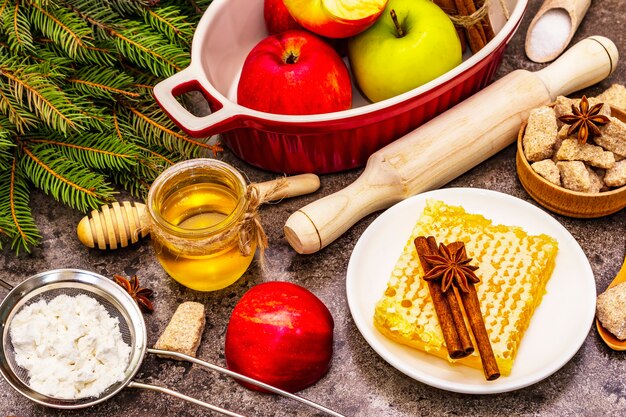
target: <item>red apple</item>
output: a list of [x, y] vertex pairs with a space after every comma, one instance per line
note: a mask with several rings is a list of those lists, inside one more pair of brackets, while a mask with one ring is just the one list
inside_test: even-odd
[[[310, 386], [326, 374], [330, 366], [333, 347], [333, 319], [327, 307], [313, 294], [303, 287], [287, 282], [267, 282], [255, 286], [244, 295], [234, 308], [227, 329], [225, 341], [225, 354], [228, 368], [237, 372], [290, 392], [295, 392]], [[266, 391], [244, 382], [240, 382], [243, 386], [260, 391]]]
[[296, 29], [302, 29], [302, 26], [297, 23], [290, 14], [284, 4], [283, 0], [264, 0], [264, 19], [268, 33], [271, 35], [283, 32], [287, 30]]
[[343, 0], [283, 0], [287, 9], [295, 21], [307, 29], [320, 35], [331, 38], [345, 38], [353, 36], [363, 31], [373, 24], [385, 8], [388, 0], [371, 0], [365, 1]]
[[248, 55], [244, 63], [237, 91], [237, 100], [239, 104], [259, 111], [281, 114], [310, 114], [325, 113], [350, 109], [352, 96], [350, 77], [347, 67], [335, 50], [317, 36], [302, 30], [291, 30], [265, 38], [256, 45]]

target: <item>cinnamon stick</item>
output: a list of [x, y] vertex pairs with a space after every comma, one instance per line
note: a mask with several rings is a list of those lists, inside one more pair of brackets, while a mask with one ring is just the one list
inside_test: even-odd
[[[486, 45], [486, 38], [484, 30], [481, 25], [470, 25], [466, 30], [469, 45], [472, 53], [476, 53]], [[477, 10], [473, 0], [454, 0], [459, 16], [469, 16]]]
[[[483, 316], [480, 308], [480, 304], [475, 287], [473, 283], [469, 283], [468, 287], [470, 291], [466, 292], [460, 290], [458, 291], [469, 323], [472, 330], [481, 359], [485, 378], [490, 381], [497, 379], [500, 375], [499, 370], [487, 331], [484, 322]], [[468, 259], [463, 242], [455, 242], [447, 246], [452, 251], [456, 251], [460, 245], [463, 255], [462, 260]]]
[[[470, 353], [466, 353], [460, 339], [452, 312], [446, 298], [442, 290], [440, 281], [428, 281], [429, 290], [439, 322], [450, 358], [457, 359], [467, 356]], [[426, 237], [420, 236], [413, 241], [422, 266], [426, 274], [431, 268], [430, 264], [424, 259], [424, 256], [433, 255], [437, 251], [432, 251]]]
[[[450, 16], [456, 16], [458, 13], [457, 7], [454, 0], [434, 0], [434, 3], [438, 5], [444, 12]], [[455, 26], [458, 36], [460, 40], [462, 51], [464, 53], [467, 48], [467, 36], [465, 32], [465, 29], [461, 27]]]
[[[486, 43], [487, 43], [495, 37], [495, 33], [492, 26], [490, 20], [488, 12], [482, 20], [481, 19], [481, 24], [483, 28], [485, 35], [486, 39]], [[479, 9], [484, 6], [485, 0], [476, 0], [476, 9]]]
[[[467, 356], [474, 352], [474, 348], [463, 314], [463, 312], [458, 299], [453, 288], [451, 288], [443, 293], [448, 304], [459, 338], [464, 355]], [[432, 236], [428, 236], [427, 241], [431, 253], [437, 253], [438, 249], [436, 239]]]

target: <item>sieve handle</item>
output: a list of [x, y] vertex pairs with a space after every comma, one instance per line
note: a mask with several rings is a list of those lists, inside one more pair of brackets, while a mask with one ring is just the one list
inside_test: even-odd
[[14, 287], [13, 286], [2, 279], [0, 279], [0, 286], [1, 286], [10, 291], [11, 289], [12, 291]]
[[155, 391], [169, 395], [186, 401], [220, 413], [228, 416], [235, 417], [246, 417], [246, 416], [236, 413], [230, 411], [222, 408], [185, 395], [173, 390], [167, 388], [154, 385], [146, 384], [134, 381], [131, 381], [128, 385], [128, 387], [133, 388], [145, 389]]
[[227, 369], [182, 353], [156, 349], [148, 348], [147, 352], [163, 357], [166, 357], [183, 360], [202, 366], [256, 386], [260, 387], [272, 392], [294, 400], [298, 401], [334, 417], [345, 417], [345, 416], [323, 406], [305, 398], [293, 394], [257, 380]]

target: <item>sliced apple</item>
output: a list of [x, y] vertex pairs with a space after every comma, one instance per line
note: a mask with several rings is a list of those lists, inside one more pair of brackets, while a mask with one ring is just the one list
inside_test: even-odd
[[384, 10], [388, 0], [284, 0], [285, 6], [294, 19], [305, 28], [320, 35], [331, 38], [344, 38], [356, 35], [372, 25]]

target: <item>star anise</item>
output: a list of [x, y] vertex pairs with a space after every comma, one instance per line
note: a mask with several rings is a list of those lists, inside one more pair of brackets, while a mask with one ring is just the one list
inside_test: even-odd
[[599, 103], [590, 108], [588, 100], [586, 96], [583, 96], [577, 109], [573, 103], [571, 107], [573, 114], [565, 115], [558, 118], [558, 120], [566, 124], [571, 125], [567, 132], [568, 136], [578, 131], [578, 141], [581, 143], [586, 143], [589, 136], [602, 136], [598, 126], [607, 125], [611, 120], [606, 116], [598, 114], [603, 106], [603, 103]]
[[148, 298], [153, 295], [153, 290], [146, 288], [141, 288], [139, 285], [139, 281], [137, 275], [133, 275], [129, 280], [120, 275], [116, 274], [114, 276], [115, 282], [126, 290], [137, 303], [142, 311], [152, 313], [154, 309], [152, 302]]
[[480, 279], [474, 273], [479, 267], [468, 264], [473, 260], [465, 257], [464, 246], [460, 244], [455, 251], [451, 251], [449, 247], [442, 243], [440, 243], [437, 254], [424, 256], [424, 259], [431, 264], [432, 268], [423, 278], [425, 280], [432, 280], [441, 279], [443, 292], [447, 291], [450, 286], [454, 285], [464, 292], [469, 292], [469, 284], [479, 283]]

